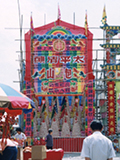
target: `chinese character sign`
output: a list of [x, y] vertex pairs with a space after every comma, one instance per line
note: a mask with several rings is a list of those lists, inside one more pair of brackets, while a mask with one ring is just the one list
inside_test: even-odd
[[115, 82], [113, 81], [109, 81], [111, 82], [107, 82], [108, 96], [107, 94], [108, 98], [108, 129], [109, 133], [108, 134], [110, 135], [115, 134], [116, 130], [114, 129], [116, 129], [116, 125], [115, 120], [116, 119], [115, 116], [115, 95], [114, 90]]
[[115, 82], [116, 84], [115, 89], [116, 87], [116, 121], [117, 133], [120, 133], [120, 81]]
[[[25, 75], [25, 81], [31, 81], [34, 88], [34, 92], [39, 95], [52, 95], [65, 93], [66, 94], [83, 94], [87, 77], [91, 78], [92, 68], [92, 41], [93, 37], [92, 32], [88, 31], [89, 33], [87, 37], [85, 35], [84, 28], [80, 27], [75, 28], [73, 25], [62, 21], [60, 21], [60, 26], [56, 20], [56, 25], [53, 23], [46, 25], [46, 27], [42, 26], [43, 27], [34, 28], [34, 34], [31, 38], [29, 30], [25, 35], [26, 60]], [[50, 88], [52, 84], [55, 88]], [[32, 45], [32, 50], [30, 49]], [[63, 83], [63, 85], [60, 84]]]
[[94, 118], [94, 112], [95, 114], [94, 105], [94, 96], [93, 83], [94, 83], [93, 80], [89, 80], [86, 88], [86, 109], [85, 110], [86, 114], [86, 118], [85, 129], [86, 135], [90, 135], [91, 133], [90, 124], [91, 122]]
[[33, 71], [33, 75], [31, 75], [31, 76], [34, 81], [35, 92], [39, 94], [45, 95], [48, 94], [52, 95], [57, 94], [82, 94], [83, 92], [84, 87], [86, 78], [86, 66], [87, 68], [86, 59], [86, 38], [84, 34], [76, 34], [66, 28], [60, 27], [61, 26], [53, 28], [52, 28], [43, 35], [38, 34], [34, 35], [33, 46], [33, 56], [32, 60], [33, 60], [31, 68]]

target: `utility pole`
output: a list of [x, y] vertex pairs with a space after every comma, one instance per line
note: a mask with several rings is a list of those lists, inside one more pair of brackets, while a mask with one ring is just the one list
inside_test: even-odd
[[[20, 71], [19, 75], [20, 81], [20, 91], [23, 92], [23, 84], [24, 80], [23, 73], [24, 72], [23, 65], [23, 57], [22, 42], [22, 31], [23, 19], [23, 15], [21, 15], [20, 10], [20, 5], [19, 0], [17, 0], [18, 4], [18, 8], [19, 20], [20, 36]], [[23, 119], [24, 115], [22, 114], [23, 115], [19, 116], [19, 125], [22, 129], [23, 127]]]
[[24, 79], [23, 74], [24, 70], [23, 69], [23, 56], [22, 43], [22, 31], [23, 19], [23, 15], [21, 15], [20, 10], [20, 5], [19, 0], [17, 0], [18, 4], [18, 10], [19, 20], [20, 34], [20, 77], [19, 75], [20, 79], [20, 91], [23, 92], [23, 84], [24, 80], [23, 77]]

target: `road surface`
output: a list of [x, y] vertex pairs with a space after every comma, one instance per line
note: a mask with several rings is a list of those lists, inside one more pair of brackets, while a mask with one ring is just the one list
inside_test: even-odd
[[[80, 157], [80, 153], [65, 153], [63, 159], [62, 160], [84, 160], [84, 157], [83, 159]], [[120, 160], [120, 153], [117, 153], [115, 158], [112, 159], [114, 160]]]

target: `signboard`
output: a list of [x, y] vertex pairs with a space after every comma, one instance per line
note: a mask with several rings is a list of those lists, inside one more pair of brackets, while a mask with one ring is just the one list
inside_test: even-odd
[[115, 118], [116, 120], [115, 113], [115, 97], [114, 88], [115, 82], [107, 82], [108, 92], [108, 130], [109, 134], [108, 132], [109, 135], [114, 135], [116, 132], [116, 127]]
[[93, 84], [93, 80], [89, 80], [88, 83], [86, 93], [86, 122], [85, 129], [86, 135], [90, 135], [92, 133], [90, 128], [90, 124], [91, 122], [94, 118], [94, 112], [95, 114], [94, 107], [94, 95]]
[[86, 58], [87, 55], [86, 50], [86, 38], [84, 34], [76, 33], [73, 32], [69, 29], [64, 27], [58, 26], [56, 27], [50, 29], [50, 30], [43, 34], [35, 34], [32, 41], [33, 44], [32, 63], [31, 69], [33, 74], [31, 76], [32, 81], [34, 81], [34, 88], [36, 95], [44, 95], [67, 94], [83, 94], [83, 90], [85, 85], [86, 77], [86, 67], [87, 69]]

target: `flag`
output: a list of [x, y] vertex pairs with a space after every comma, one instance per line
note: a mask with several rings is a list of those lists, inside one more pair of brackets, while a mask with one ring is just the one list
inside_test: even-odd
[[55, 113], [58, 113], [57, 102], [57, 98], [55, 97], [52, 99], [54, 100], [54, 104], [52, 112], [51, 119], [54, 117]]
[[31, 35], [31, 39], [34, 35], [34, 31], [33, 22], [32, 15], [30, 18], [30, 25]]
[[87, 17], [87, 13], [86, 11], [85, 18], [85, 27], [84, 25], [85, 29], [85, 34], [87, 37], [88, 33], [88, 26]]
[[101, 21], [103, 22], [101, 23], [105, 25], [107, 21], [106, 11], [105, 6], [104, 6], [102, 19]]
[[45, 103], [44, 105], [43, 103], [42, 112], [43, 113], [45, 111], [46, 107]]
[[55, 97], [53, 97], [53, 102], [54, 100], [53, 104], [54, 102], [53, 106], [52, 115], [51, 114], [51, 119], [54, 117], [55, 113], [58, 113], [57, 102], [57, 98]]
[[62, 105], [61, 110], [61, 114], [60, 119], [64, 116], [65, 112], [66, 104], [66, 99], [64, 95], [62, 102], [61, 107]]
[[43, 104], [42, 109], [42, 113], [45, 111], [46, 107], [45, 101], [46, 103], [45, 97], [43, 97], [42, 100], [42, 106]]
[[46, 110], [45, 108], [44, 114], [45, 120], [47, 116], [48, 115]]
[[58, 19], [61, 19], [61, 15], [59, 5], [58, 3]]

